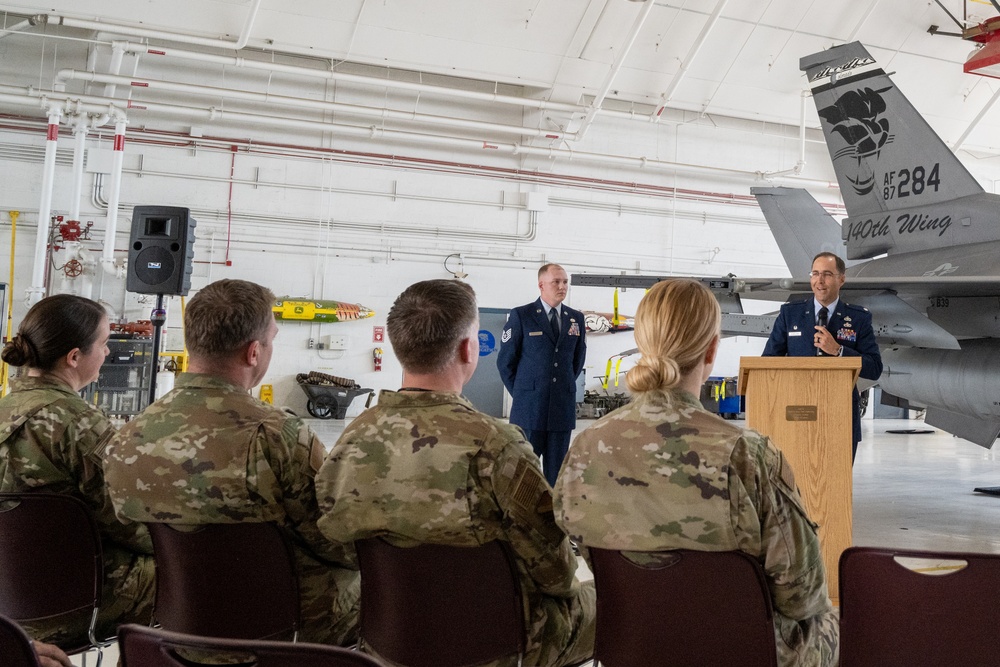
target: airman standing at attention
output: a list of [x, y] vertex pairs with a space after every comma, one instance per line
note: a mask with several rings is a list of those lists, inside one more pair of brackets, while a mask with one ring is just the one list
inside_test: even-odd
[[106, 459], [108, 487], [118, 516], [134, 521], [189, 525], [275, 521], [291, 534], [300, 584], [301, 622], [299, 637], [304, 641], [346, 645], [355, 642], [360, 587], [353, 546], [327, 540], [315, 525], [320, 516], [313, 481], [325, 453], [323, 445], [302, 420], [250, 396], [249, 391], [261, 381], [270, 363], [277, 328], [272, 311], [274, 296], [268, 289], [243, 280], [221, 280], [204, 287], [188, 304], [185, 315], [185, 341], [190, 354], [189, 371], [179, 377], [175, 388], [123, 428], [112, 442]]
[[[538, 460], [517, 427], [478, 412], [460, 392], [475, 371], [479, 357], [477, 305], [470, 286], [451, 280], [429, 280], [412, 285], [397, 298], [387, 318], [388, 337], [403, 368], [403, 387], [398, 391], [382, 391], [377, 404], [350, 423], [324, 463], [315, 481], [324, 515], [318, 526], [329, 539], [344, 543], [377, 535], [401, 546], [425, 543], [474, 547], [497, 539], [508, 543], [515, 555], [527, 616], [525, 665], [552, 667], [578, 663], [592, 655], [594, 640], [595, 596], [592, 582], [582, 586], [575, 576], [577, 562], [568, 540], [553, 520], [551, 491], [542, 474]], [[493, 665], [516, 665], [516, 656]]]
[[538, 270], [539, 300], [511, 310], [501, 337], [501, 348], [497, 358], [497, 365], [502, 380], [513, 400], [509, 417], [510, 423], [521, 427], [536, 454], [542, 459], [545, 477], [550, 485], [554, 484], [569, 445], [571, 433], [576, 424], [576, 381], [583, 369], [586, 355], [585, 318], [582, 312], [567, 307], [563, 303], [568, 292], [569, 279], [565, 270], [557, 264], [546, 264]]

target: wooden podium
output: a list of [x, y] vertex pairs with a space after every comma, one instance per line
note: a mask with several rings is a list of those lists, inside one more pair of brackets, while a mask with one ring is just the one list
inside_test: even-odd
[[796, 482], [811, 519], [819, 524], [819, 532], [831, 600], [838, 605], [838, 565], [841, 552], [852, 544], [852, 390], [861, 369], [861, 357], [741, 357], [738, 392], [746, 397], [747, 426], [770, 437], [793, 467]]

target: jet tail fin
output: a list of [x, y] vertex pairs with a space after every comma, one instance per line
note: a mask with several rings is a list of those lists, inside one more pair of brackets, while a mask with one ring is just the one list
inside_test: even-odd
[[793, 276], [805, 276], [810, 272], [814, 256], [821, 252], [831, 252], [843, 258], [846, 254], [841, 225], [806, 191], [802, 189], [779, 187], [756, 187], [751, 189], [759, 204], [788, 268]]
[[806, 72], [846, 207], [851, 218], [908, 208], [917, 205], [935, 204], [983, 192], [982, 187], [938, 136], [876, 61], [858, 41], [804, 57], [800, 61], [800, 69]]

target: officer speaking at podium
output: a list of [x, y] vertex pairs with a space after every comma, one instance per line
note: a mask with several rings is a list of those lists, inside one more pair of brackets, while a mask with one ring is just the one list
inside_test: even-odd
[[[831, 252], [823, 252], [814, 257], [810, 274], [810, 283], [813, 293], [812, 299], [790, 302], [782, 305], [762, 356], [860, 356], [862, 360], [860, 378], [876, 381], [881, 374], [883, 365], [872, 325], [871, 313], [865, 308], [846, 303], [839, 298], [840, 290], [845, 281], [846, 266], [843, 259]], [[861, 437], [859, 400], [859, 392], [855, 386], [852, 397], [853, 418], [852, 463]]]

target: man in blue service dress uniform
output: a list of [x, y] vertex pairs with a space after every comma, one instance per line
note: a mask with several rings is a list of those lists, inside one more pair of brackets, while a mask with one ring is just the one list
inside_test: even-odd
[[539, 299], [529, 304], [512, 309], [502, 334], [497, 363], [501, 379], [513, 398], [509, 421], [523, 429], [535, 452], [542, 460], [544, 475], [550, 486], [554, 484], [569, 446], [571, 433], [576, 423], [575, 409], [576, 381], [583, 368], [586, 351], [584, 314], [562, 304], [569, 287], [568, 275], [560, 265], [546, 264], [538, 270]]
[[[839, 299], [840, 288], [844, 284], [846, 267], [843, 259], [833, 253], [823, 252], [814, 257], [809, 281], [815, 298], [782, 305], [762, 356], [860, 356], [862, 360], [860, 378], [876, 381], [882, 372], [883, 365], [872, 326], [872, 317], [867, 309], [849, 304]], [[853, 419], [852, 464], [861, 436], [859, 401], [859, 392], [855, 386], [852, 396]]]

